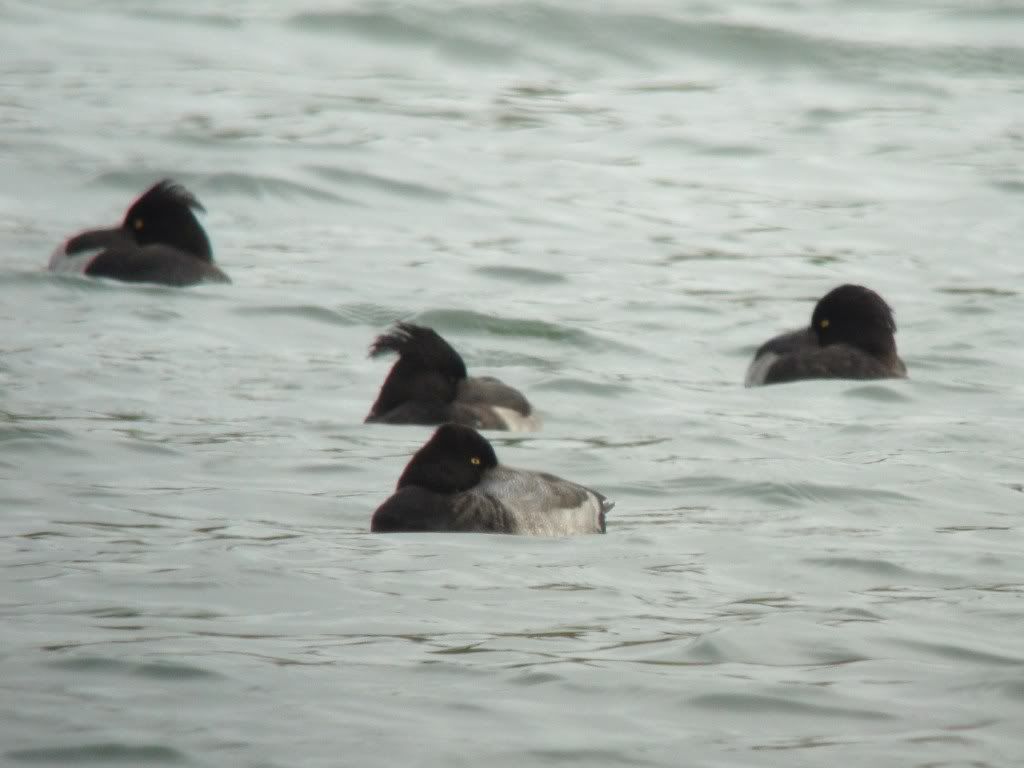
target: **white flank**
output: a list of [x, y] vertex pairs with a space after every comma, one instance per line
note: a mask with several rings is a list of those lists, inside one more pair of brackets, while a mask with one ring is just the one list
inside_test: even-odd
[[781, 357], [777, 353], [771, 352], [766, 352], [761, 356], [752, 361], [747, 371], [744, 384], [748, 387], [763, 385], [769, 369]]
[[507, 430], [514, 432], [529, 432], [540, 431], [542, 424], [541, 419], [535, 415], [525, 416], [512, 409], [493, 405], [489, 406], [494, 413], [505, 425]]
[[84, 274], [92, 260], [106, 249], [102, 247], [88, 249], [69, 256], [66, 252], [67, 243], [63, 243], [55, 249], [50, 258], [48, 265], [48, 270], [60, 273], [73, 273]]

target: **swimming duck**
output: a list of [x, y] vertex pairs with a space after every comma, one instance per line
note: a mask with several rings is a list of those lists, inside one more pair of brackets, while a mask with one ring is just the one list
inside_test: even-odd
[[377, 399], [365, 419], [365, 423], [411, 424], [437, 425], [448, 421], [483, 429], [533, 431], [540, 429], [540, 420], [534, 415], [532, 406], [519, 391], [492, 377], [468, 377], [466, 366], [460, 355], [433, 329], [408, 323], [399, 323], [391, 332], [377, 337], [370, 349], [371, 358], [394, 352], [399, 355], [382, 386]]
[[84, 231], [71, 237], [55, 250], [50, 259], [48, 267], [51, 271], [79, 273], [94, 277], [106, 277], [128, 282], [156, 283], [173, 286], [189, 286], [203, 281], [230, 282], [229, 278], [213, 262], [209, 239], [193, 212], [205, 210], [192, 193], [169, 179], [164, 179], [150, 188], [131, 205], [119, 227]]
[[413, 456], [400, 476], [395, 493], [374, 512], [371, 522], [372, 532], [470, 532], [558, 536], [606, 532], [605, 515], [615, 505], [600, 493], [546, 473], [511, 468], [500, 464], [490, 443], [472, 428], [449, 422], [441, 426]]
[[906, 366], [897, 353], [894, 335], [896, 328], [891, 307], [875, 292], [861, 285], [844, 284], [832, 290], [817, 302], [812, 315], [810, 326], [777, 336], [764, 343], [757, 351], [745, 377], [746, 387], [807, 379], [861, 379], [904, 378], [908, 375]]

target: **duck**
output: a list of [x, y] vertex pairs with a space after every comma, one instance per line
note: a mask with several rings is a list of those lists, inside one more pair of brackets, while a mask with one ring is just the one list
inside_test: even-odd
[[606, 514], [615, 506], [603, 494], [547, 473], [513, 468], [500, 464], [491, 443], [473, 428], [458, 423], [447, 423], [440, 426], [410, 460], [399, 478], [395, 492], [371, 516], [371, 533], [417, 532], [464, 532], [551, 536], [606, 533]]
[[463, 359], [447, 341], [431, 328], [410, 323], [399, 323], [389, 332], [378, 336], [369, 349], [371, 359], [394, 352], [398, 356], [363, 423], [437, 425], [452, 421], [479, 429], [527, 432], [540, 429], [541, 423], [529, 401], [521, 392], [493, 377], [469, 377]]
[[776, 336], [759, 347], [746, 373], [745, 385], [749, 387], [811, 379], [866, 379], [907, 378], [907, 367], [898, 354], [895, 341], [896, 326], [892, 309], [878, 293], [862, 285], [844, 284], [831, 290], [816, 303], [809, 326]]
[[188, 286], [203, 282], [230, 283], [228, 276], [214, 264], [210, 242], [194, 211], [206, 211], [196, 197], [183, 186], [170, 179], [163, 179], [152, 186], [130, 205], [120, 226], [108, 229], [87, 230], [70, 237], [52, 253], [48, 266], [49, 271], [108, 278], [135, 283], [153, 283], [171, 286]]

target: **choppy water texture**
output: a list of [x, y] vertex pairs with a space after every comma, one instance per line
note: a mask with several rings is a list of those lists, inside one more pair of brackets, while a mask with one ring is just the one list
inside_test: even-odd
[[[1024, 13], [1012, 2], [526, 2], [14, 2], [0, 7], [0, 535], [0, 761], [7, 765], [366, 766], [1017, 766], [1024, 764], [1023, 353], [1020, 346], [1024, 183]], [[618, 501], [606, 535], [563, 540], [486, 536], [369, 536], [367, 523], [426, 429], [361, 425], [389, 363], [365, 358], [369, 341], [397, 318], [433, 324], [463, 352], [472, 371], [499, 376], [528, 392], [546, 419], [537, 436], [492, 436], [501, 459], [592, 485]], [[219, 261], [235, 283], [182, 291], [51, 276], [40, 269], [67, 233], [116, 221], [135, 194], [168, 174], [200, 196]], [[746, 391], [740, 384], [749, 355], [768, 335], [807, 322], [814, 298], [845, 280], [870, 284], [895, 306], [909, 382], [810, 383]]]

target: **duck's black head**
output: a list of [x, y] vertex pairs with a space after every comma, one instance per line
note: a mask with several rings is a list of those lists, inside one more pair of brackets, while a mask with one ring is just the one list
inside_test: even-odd
[[194, 195], [184, 187], [166, 178], [157, 183], [136, 200], [127, 211], [122, 226], [139, 245], [162, 244], [172, 246], [207, 262], [212, 262], [212, 249], [208, 238], [193, 211], [206, 211]]
[[834, 289], [819, 300], [812, 315], [811, 328], [821, 346], [843, 343], [859, 348], [871, 355], [883, 360], [896, 355], [894, 335], [896, 327], [891, 307], [875, 292], [860, 285], [845, 284]]
[[390, 333], [379, 336], [370, 347], [370, 356], [374, 357], [393, 352], [399, 355], [383, 384], [377, 399], [371, 409], [368, 420], [383, 416], [397, 407], [411, 403], [432, 407], [428, 410], [441, 410], [456, 399], [459, 382], [467, 377], [466, 366], [459, 354], [438, 334], [432, 329], [407, 323], [399, 323]]
[[467, 490], [478, 484], [486, 471], [498, 466], [497, 457], [490, 443], [472, 428], [452, 423], [447, 423], [438, 428], [428, 442], [415, 453], [404, 470], [396, 487], [413, 486], [422, 487], [441, 494], [455, 493]]

